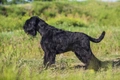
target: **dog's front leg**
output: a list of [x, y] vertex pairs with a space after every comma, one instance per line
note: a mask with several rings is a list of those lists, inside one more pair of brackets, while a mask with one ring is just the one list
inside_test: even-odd
[[44, 53], [44, 63], [43, 61], [44, 66], [47, 66], [48, 62], [48, 54], [46, 53]]
[[56, 54], [52, 53], [45, 53], [44, 56], [44, 62], [43, 62], [45, 67], [47, 67], [53, 64], [55, 64], [55, 60]]

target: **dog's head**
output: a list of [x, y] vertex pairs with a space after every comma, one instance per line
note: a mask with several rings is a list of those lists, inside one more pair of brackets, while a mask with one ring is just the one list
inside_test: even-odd
[[26, 20], [26, 21], [23, 27], [24, 31], [28, 34], [33, 35], [31, 36], [36, 36], [37, 32], [38, 31], [42, 36], [45, 32], [45, 30], [48, 24], [43, 20], [36, 16], [31, 17], [30, 19]]
[[26, 20], [26, 21], [23, 27], [24, 31], [28, 34], [33, 35], [31, 36], [36, 36], [37, 32], [37, 28], [39, 20], [40, 19], [36, 16], [31, 17], [30, 19]]

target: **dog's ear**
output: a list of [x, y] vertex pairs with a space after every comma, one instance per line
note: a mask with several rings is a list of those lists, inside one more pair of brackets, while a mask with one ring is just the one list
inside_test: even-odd
[[30, 20], [30, 24], [35, 28], [37, 28], [39, 20], [40, 20], [39, 17], [35, 16], [32, 17], [28, 20]]
[[46, 27], [48, 24], [43, 20], [39, 18], [39, 22], [37, 19], [36, 22], [37, 22], [39, 27], [41, 30], [46, 28]]
[[37, 32], [37, 28], [38, 20], [40, 18], [36, 17], [31, 17], [30, 19], [26, 20], [26, 21], [23, 28], [24, 28], [24, 31], [29, 34], [33, 36], [36, 36]]

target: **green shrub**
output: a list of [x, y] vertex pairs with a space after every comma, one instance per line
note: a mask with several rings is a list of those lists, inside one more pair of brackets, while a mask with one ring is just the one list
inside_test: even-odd
[[65, 17], [65, 15], [63, 18], [63, 16], [59, 16], [53, 19], [51, 19], [47, 22], [52, 25], [56, 25], [57, 28], [57, 25], [65, 26], [66, 27], [86, 27], [88, 26], [84, 23], [86, 22], [84, 22], [79, 18], [70, 17], [69, 15], [69, 17]]
[[0, 22], [0, 32], [3, 31], [9, 31], [18, 29], [22, 29], [22, 27], [25, 21], [30, 17], [34, 15], [38, 16], [44, 20], [49, 22], [51, 24], [56, 25], [60, 27], [61, 26], [67, 26], [65, 27], [74, 26], [85, 26], [85, 27], [89, 25], [90, 26], [94, 24], [94, 26], [98, 25], [103, 26], [118, 26], [120, 25], [119, 20], [120, 22], [120, 6], [119, 2], [117, 3], [109, 3], [109, 4], [102, 2], [93, 2], [89, 1], [83, 2], [76, 2], [62, 1], [54, 2], [56, 1], [50, 2], [46, 2], [36, 1], [36, 2], [28, 4], [12, 5], [8, 5], [0, 6], [0, 17], [1, 21]]
[[26, 17], [15, 17], [17, 18], [10, 17], [0, 16], [1, 21], [0, 22], [0, 32], [3, 31], [1, 32], [6, 31], [10, 31], [22, 29], [23, 25], [26, 20], [27, 19], [28, 19], [27, 15]]

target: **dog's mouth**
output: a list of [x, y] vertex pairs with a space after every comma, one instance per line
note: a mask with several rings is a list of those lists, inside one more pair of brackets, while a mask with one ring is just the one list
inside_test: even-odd
[[26, 34], [31, 36], [34, 37], [36, 36], [36, 33], [32, 32], [25, 32]]

